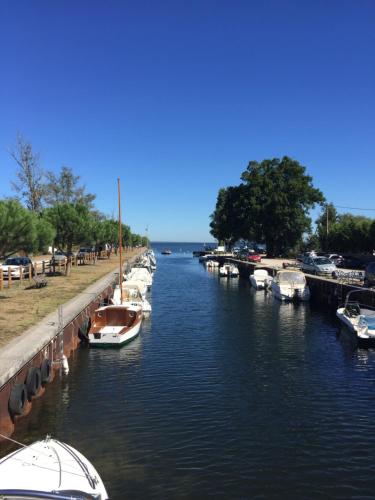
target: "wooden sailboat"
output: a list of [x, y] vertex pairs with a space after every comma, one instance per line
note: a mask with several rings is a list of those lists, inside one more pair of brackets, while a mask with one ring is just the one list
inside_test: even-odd
[[97, 309], [94, 314], [88, 334], [89, 342], [90, 346], [105, 347], [112, 347], [121, 346], [133, 340], [139, 333], [142, 321], [142, 307], [137, 305], [123, 304], [122, 273], [122, 239], [121, 216], [120, 185], [120, 179], [118, 179], [118, 194], [119, 226], [119, 257], [120, 263], [119, 276], [120, 300], [120, 304], [104, 306]]

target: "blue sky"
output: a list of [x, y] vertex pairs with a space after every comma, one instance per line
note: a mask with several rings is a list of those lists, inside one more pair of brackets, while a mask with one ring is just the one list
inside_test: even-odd
[[[1, 28], [0, 33], [1, 70], [0, 87], [0, 196], [10, 196], [15, 167], [6, 150], [13, 145], [18, 130], [31, 141], [45, 169], [58, 171], [62, 165], [70, 166], [82, 179], [89, 191], [97, 194], [97, 207], [106, 214], [116, 213], [116, 177], [121, 176], [124, 219], [135, 232], [143, 233], [148, 224], [150, 239], [170, 241], [209, 241], [209, 215], [214, 209], [218, 189], [238, 182], [249, 161], [288, 155], [303, 163], [329, 201], [340, 206], [374, 208], [375, 164], [375, 2], [371, 0], [267, 0], [200, 1], [53, 0], [1, 0], [0, 7]], [[361, 212], [374, 217], [375, 212]]]

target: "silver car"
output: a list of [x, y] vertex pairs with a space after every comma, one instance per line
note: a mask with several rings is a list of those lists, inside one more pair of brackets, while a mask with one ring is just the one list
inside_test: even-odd
[[330, 276], [334, 276], [337, 271], [336, 265], [329, 259], [325, 257], [305, 257], [302, 262], [301, 269], [305, 272], [309, 274]]

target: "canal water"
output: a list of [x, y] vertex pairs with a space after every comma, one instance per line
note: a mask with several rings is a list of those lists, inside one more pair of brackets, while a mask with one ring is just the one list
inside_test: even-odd
[[164, 245], [154, 245], [158, 260], [151, 296], [153, 310], [151, 319], [144, 321], [140, 337], [120, 350], [78, 349], [70, 360], [70, 374], [57, 379], [48, 389], [46, 395], [35, 402], [33, 411], [16, 430], [15, 439], [28, 443], [49, 434], [72, 445], [82, 452], [98, 469], [112, 499], [186, 499], [217, 498], [232, 499], [375, 498], [375, 353], [370, 350], [354, 350], [348, 336], [339, 332], [337, 322], [332, 312], [309, 304], [282, 304], [263, 292], [254, 292], [245, 279], [221, 279], [213, 272], [207, 272], [192, 255], [195, 244], [168, 244], [173, 253], [169, 256], [159, 254]]

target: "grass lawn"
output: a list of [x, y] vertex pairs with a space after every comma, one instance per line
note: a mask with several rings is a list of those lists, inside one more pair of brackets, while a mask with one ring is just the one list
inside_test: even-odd
[[[59, 305], [63, 304], [88, 287], [88, 286], [118, 267], [119, 263], [118, 256], [112, 254], [109, 259], [97, 260], [95, 265], [89, 264], [78, 266], [73, 266], [69, 276], [47, 276], [48, 286], [38, 289], [27, 289], [29, 282], [26, 278], [21, 285], [18, 280], [13, 280], [11, 289], [0, 290], [0, 348], [31, 326], [35, 324], [48, 314], [56, 309]], [[134, 249], [123, 254], [125, 262], [138, 253], [140, 253], [140, 249]], [[32, 261], [40, 259], [36, 257]]]

